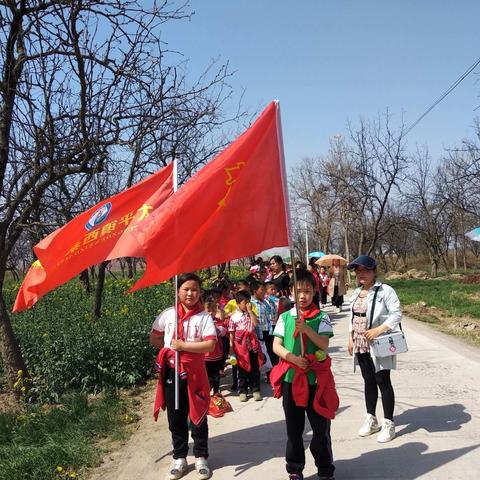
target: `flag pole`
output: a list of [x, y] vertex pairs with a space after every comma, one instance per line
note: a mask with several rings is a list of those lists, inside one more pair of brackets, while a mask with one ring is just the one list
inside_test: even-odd
[[[300, 318], [299, 304], [298, 300], [297, 283], [297, 278], [295, 265], [294, 246], [290, 247], [290, 255], [292, 262], [293, 286], [295, 302], [295, 306], [296, 318]], [[300, 349], [302, 358], [305, 354], [303, 340], [303, 336], [300, 332], [299, 339], [300, 337]]]
[[[175, 375], [174, 390], [175, 406], [175, 410], [179, 410], [179, 353], [176, 349], [175, 354], [175, 363], [174, 367]], [[175, 340], [178, 340], [178, 275], [175, 275], [174, 285], [175, 291], [175, 328], [174, 332], [175, 336]]]
[[[175, 378], [174, 383], [174, 394], [175, 410], [179, 410], [179, 352], [175, 350], [175, 357], [174, 374]], [[175, 320], [174, 335], [175, 340], [178, 340], [178, 275], [176, 274], [174, 279], [175, 297], [175, 308], [174, 316]], [[173, 160], [173, 188], [174, 194], [178, 188], [178, 181], [177, 162], [175, 157]]]
[[[283, 144], [283, 139], [280, 109], [280, 101], [274, 100], [277, 107], [277, 114], [276, 118], [277, 122], [278, 142], [278, 146], [280, 155], [280, 170], [284, 197], [285, 215], [287, 223], [287, 228], [288, 242], [290, 250], [290, 257], [292, 262], [293, 278], [293, 287], [295, 303], [295, 306], [297, 318], [299, 318], [299, 311], [297, 285], [297, 281], [295, 265], [294, 245], [292, 237], [291, 219], [288, 192], [286, 179], [285, 158]], [[305, 355], [302, 334], [300, 334], [300, 343], [301, 357]]]
[[308, 237], [307, 218], [307, 214], [305, 211], [305, 233], [306, 251], [306, 263], [307, 267], [309, 263], [309, 246]]

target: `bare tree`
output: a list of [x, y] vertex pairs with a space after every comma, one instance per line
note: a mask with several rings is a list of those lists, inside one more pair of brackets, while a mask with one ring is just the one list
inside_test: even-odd
[[433, 277], [437, 277], [439, 264], [443, 263], [448, 272], [449, 268], [448, 261], [449, 238], [452, 221], [447, 208], [448, 202], [439, 193], [438, 184], [436, 184], [427, 149], [416, 153], [414, 160], [416, 167], [416, 175], [410, 175], [407, 182], [409, 187], [405, 195], [406, 203], [408, 210], [408, 227], [418, 234], [429, 256], [431, 265], [431, 273]]
[[[0, 351], [8, 380], [12, 385], [18, 369], [27, 370], [12, 328], [3, 295], [3, 286], [10, 256], [28, 226], [32, 239], [74, 214], [74, 206], [67, 204], [75, 198], [67, 183], [70, 176], [77, 183], [88, 177], [93, 178], [105, 169], [109, 161], [125, 157], [126, 153], [141, 152], [128, 163], [135, 166], [131, 177], [140, 176], [154, 164], [164, 164], [167, 158], [180, 155], [185, 176], [206, 159], [214, 143], [214, 128], [224, 122], [219, 110], [228, 93], [225, 81], [229, 75], [227, 65], [206, 74], [190, 89], [187, 85], [185, 71], [179, 66], [167, 67], [171, 54], [158, 39], [163, 22], [188, 17], [183, 5], [177, 8], [167, 1], [146, 8], [143, 2], [132, 0], [54, 1], [0, 1], [0, 72], [0, 258]], [[60, 221], [43, 210], [48, 195], [52, 196], [58, 196], [57, 210]], [[145, 162], [143, 168], [137, 168], [138, 162]], [[196, 140], [196, 147], [192, 147], [192, 138]]]
[[335, 221], [338, 217], [338, 205], [337, 193], [328, 182], [328, 178], [326, 174], [324, 160], [320, 158], [304, 158], [299, 166], [293, 170], [292, 180], [290, 182], [290, 190], [292, 198], [292, 203], [299, 207], [294, 209], [296, 213], [295, 218], [295, 224], [304, 225], [305, 221], [305, 213], [307, 213], [307, 223], [309, 228], [309, 232], [312, 237], [314, 242], [318, 242], [320, 250], [329, 251], [331, 245], [332, 231]]
[[403, 136], [403, 125], [396, 131], [392, 129], [390, 116], [387, 110], [383, 118], [372, 121], [361, 120], [356, 128], [350, 125], [350, 134], [352, 145], [350, 153], [357, 181], [353, 187], [359, 190], [365, 201], [365, 207], [363, 215], [367, 228], [362, 231], [368, 238], [368, 244], [363, 249], [363, 238], [361, 238], [362, 253], [372, 254], [375, 250], [378, 241], [386, 235], [391, 225], [382, 221], [392, 197], [404, 177], [405, 172], [408, 166], [408, 160], [405, 154], [405, 142]]

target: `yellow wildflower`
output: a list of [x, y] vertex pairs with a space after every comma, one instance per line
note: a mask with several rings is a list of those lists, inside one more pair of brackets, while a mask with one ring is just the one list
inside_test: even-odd
[[17, 371], [17, 377], [22, 377], [23, 375], [23, 369], [22, 371], [21, 369]]
[[62, 473], [64, 470], [62, 466], [57, 466], [56, 469], [58, 473]]

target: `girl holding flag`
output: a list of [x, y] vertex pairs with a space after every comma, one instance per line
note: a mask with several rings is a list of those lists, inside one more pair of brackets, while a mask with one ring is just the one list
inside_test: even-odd
[[[173, 444], [173, 461], [169, 471], [169, 480], [177, 480], [187, 472], [188, 436], [188, 418], [192, 425], [191, 432], [194, 444], [193, 451], [196, 458], [195, 467], [200, 480], [207, 479], [212, 475], [207, 461], [208, 455], [208, 432], [207, 415], [210, 397], [210, 387], [204, 359], [205, 353], [213, 351], [217, 340], [215, 327], [212, 317], [205, 311], [201, 302], [201, 279], [193, 273], [178, 276], [178, 311], [173, 307], [166, 309], [155, 319], [150, 336], [150, 343], [160, 349], [155, 366], [160, 375], [155, 402], [154, 416], [157, 420], [160, 408], [167, 409], [168, 422]], [[178, 410], [175, 408], [175, 352], [179, 352], [179, 366]], [[175, 337], [175, 328], [179, 329]], [[178, 325], [174, 324], [178, 317]]]

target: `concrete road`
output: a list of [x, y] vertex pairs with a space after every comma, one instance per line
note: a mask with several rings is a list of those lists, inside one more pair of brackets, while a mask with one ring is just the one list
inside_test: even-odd
[[[335, 335], [331, 342], [330, 352], [340, 399], [340, 407], [336, 419], [332, 421], [332, 437], [337, 479], [452, 479], [475, 480], [480, 478], [480, 388], [479, 384], [480, 350], [466, 345], [462, 342], [440, 333], [417, 321], [405, 319], [403, 325], [409, 346], [409, 352], [398, 356], [398, 370], [391, 373], [396, 396], [395, 422], [397, 427], [397, 438], [386, 444], [377, 444], [375, 436], [364, 438], [356, 436], [364, 415], [363, 384], [360, 372], [354, 374], [352, 360], [346, 352], [348, 313], [340, 314], [331, 314]], [[288, 478], [284, 466], [285, 430], [281, 401], [271, 398], [271, 387], [264, 383], [261, 388], [265, 399], [261, 402], [238, 403], [238, 396], [225, 392], [235, 411], [219, 419], [209, 418], [210, 432], [210, 461], [214, 480], [279, 480]], [[109, 456], [102, 467], [93, 472], [91, 479], [114, 480], [164, 480], [170, 464], [170, 443], [165, 414], [156, 425], [150, 419], [152, 398], [144, 397], [143, 417], [137, 432], [125, 446]], [[304, 474], [307, 480], [316, 479], [315, 468], [310, 453], [306, 450], [307, 464]], [[189, 456], [190, 470], [184, 478], [191, 480], [197, 478], [193, 468], [194, 458]], [[307, 450], [311, 436], [307, 422], [305, 446]], [[380, 419], [383, 415], [380, 399], [377, 414]]]

